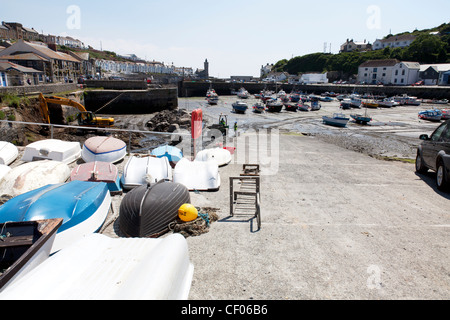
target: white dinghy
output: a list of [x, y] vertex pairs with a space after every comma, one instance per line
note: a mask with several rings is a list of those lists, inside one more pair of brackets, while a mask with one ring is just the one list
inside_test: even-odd
[[121, 178], [122, 187], [128, 190], [138, 186], [156, 182], [166, 179], [168, 180], [172, 180], [172, 168], [167, 157], [158, 158], [150, 155], [133, 155], [128, 161], [124, 168], [123, 174]]
[[114, 137], [96, 136], [97, 137], [92, 137], [86, 140], [83, 146], [81, 156], [86, 163], [95, 161], [104, 162], [116, 163], [122, 160], [126, 155], [126, 143], [123, 141]]
[[214, 161], [191, 161], [186, 158], [182, 158], [177, 164], [173, 173], [173, 182], [182, 184], [187, 187], [191, 191], [195, 190], [202, 191], [217, 191], [220, 187], [221, 180], [220, 178], [218, 164]]
[[59, 161], [45, 160], [29, 162], [14, 168], [4, 175], [0, 182], [0, 194], [9, 195], [13, 197], [44, 186], [50, 184], [56, 184], [66, 182], [70, 176], [70, 169], [68, 165]]
[[202, 150], [197, 153], [195, 160], [198, 161], [208, 161], [212, 160], [216, 162], [219, 166], [223, 166], [229, 164], [232, 160], [230, 151], [226, 150], [227, 149], [220, 148], [216, 147], [218, 148], [206, 149]]
[[11, 164], [18, 156], [18, 148], [13, 144], [9, 142], [4, 141], [0, 141], [0, 164], [7, 165]]
[[80, 158], [81, 154], [81, 148], [79, 142], [74, 142], [64, 141], [56, 139], [48, 139], [34, 142], [26, 146], [22, 160], [26, 162], [29, 162], [41, 160], [52, 160], [59, 161], [64, 163], [69, 164], [75, 161]]
[[112, 238], [99, 234], [92, 234], [63, 249], [32, 270], [16, 282], [7, 287], [0, 295], [0, 300], [142, 300], [187, 300], [190, 291], [194, 268], [189, 259], [187, 240], [179, 234], [173, 234], [161, 239], [137, 238]]

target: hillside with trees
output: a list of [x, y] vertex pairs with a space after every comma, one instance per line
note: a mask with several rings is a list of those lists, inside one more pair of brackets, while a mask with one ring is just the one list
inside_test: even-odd
[[[362, 52], [345, 52], [337, 54], [323, 53], [314, 53], [295, 57], [289, 60], [285, 59], [278, 61], [274, 66], [273, 70], [277, 72], [287, 72], [290, 74], [299, 74], [309, 72], [329, 72], [334, 71], [338, 73], [340, 77], [347, 78], [358, 72], [358, 66], [364, 62], [369, 60], [392, 59], [397, 59], [403, 61], [415, 61], [423, 64], [444, 63], [450, 63], [450, 23], [445, 23], [438, 27], [419, 31], [407, 32], [395, 35], [396, 36], [407, 34], [411, 34], [417, 37], [408, 48], [392, 48], [388, 47], [381, 50], [377, 50]], [[391, 33], [384, 38], [393, 36]]]

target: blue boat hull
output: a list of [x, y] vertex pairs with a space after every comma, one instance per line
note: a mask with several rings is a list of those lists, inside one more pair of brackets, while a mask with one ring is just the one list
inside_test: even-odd
[[85, 235], [98, 231], [103, 224], [108, 213], [111, 202], [111, 198], [109, 190], [106, 183], [100, 182], [72, 181], [68, 183], [53, 185], [48, 185], [32, 191], [23, 194], [11, 199], [0, 207], [0, 223], [4, 223], [10, 221], [18, 222], [23, 221], [32, 221], [46, 219], [62, 218], [63, 222], [58, 231], [52, 251], [56, 251]]
[[175, 147], [169, 146], [162, 146], [152, 150], [151, 155], [155, 156], [159, 158], [166, 157], [168, 158], [169, 162], [174, 163], [178, 162], [179, 161], [183, 158], [183, 155], [181, 150]]

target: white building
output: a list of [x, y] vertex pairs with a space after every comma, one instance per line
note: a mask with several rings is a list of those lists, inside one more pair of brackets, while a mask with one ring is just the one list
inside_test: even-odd
[[305, 74], [302, 74], [300, 79], [299, 82], [303, 84], [315, 84], [328, 83], [327, 73], [309, 73]]
[[341, 45], [340, 50], [341, 54], [343, 52], [364, 51], [367, 51], [372, 50], [372, 45], [365, 40], [363, 41], [356, 41], [347, 39], [345, 43]]
[[362, 84], [362, 83], [369, 84], [379, 84], [377, 83], [387, 84], [392, 83], [392, 76], [394, 68], [399, 62], [398, 60], [394, 59], [387, 59], [385, 60], [371, 60], [364, 63], [359, 66], [358, 71], [358, 76], [357, 81]]
[[450, 64], [424, 64], [420, 66], [420, 68], [419, 79], [424, 81], [425, 86], [426, 85], [438, 85], [445, 84], [443, 78], [443, 74], [449, 71], [450, 71]]
[[272, 64], [268, 64], [267, 62], [266, 66], [261, 66], [260, 75], [261, 80], [263, 78], [270, 73], [274, 65]]
[[415, 83], [419, 80], [420, 64], [417, 62], [399, 62], [394, 66], [392, 74], [392, 78], [391, 83], [395, 85], [410, 85]]
[[401, 48], [408, 47], [416, 38], [416, 36], [408, 34], [404, 34], [406, 35], [392, 36], [391, 37], [384, 39], [377, 39], [372, 46], [373, 50], [378, 50], [383, 49], [387, 47], [394, 48]]

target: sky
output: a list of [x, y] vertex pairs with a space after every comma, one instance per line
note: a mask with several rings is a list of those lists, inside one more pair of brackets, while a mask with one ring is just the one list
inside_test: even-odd
[[224, 0], [220, 1], [192, 0], [136, 0], [132, 1], [74, 0], [0, 0], [0, 20], [8, 22], [18, 22], [41, 33], [74, 37], [97, 49], [113, 51], [119, 54], [135, 54], [139, 57], [150, 61], [154, 60], [181, 67], [203, 68], [204, 60], [208, 59], [210, 76], [224, 78], [232, 76], [252, 76], [259, 77], [261, 66], [297, 56], [318, 52], [338, 53], [340, 46], [348, 39], [372, 42], [391, 33], [426, 29], [450, 22], [450, 0], [407, 1], [399, 0], [342, 0], [336, 1], [314, 0]]

